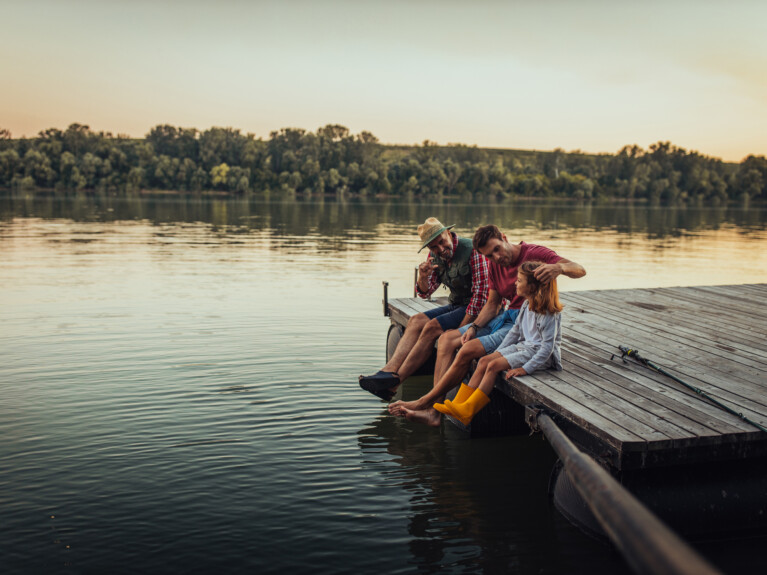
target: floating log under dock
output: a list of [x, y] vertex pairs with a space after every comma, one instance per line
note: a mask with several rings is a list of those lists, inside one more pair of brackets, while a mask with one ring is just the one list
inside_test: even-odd
[[[495, 389], [522, 406], [534, 406], [549, 414], [577, 446], [616, 470], [644, 469], [672, 465], [767, 457], [767, 435], [741, 419], [722, 410], [676, 382], [641, 365], [620, 360], [619, 344], [636, 349], [646, 358], [761, 425], [767, 427], [767, 284], [688, 287], [571, 292], [560, 293], [564, 306], [562, 327], [563, 335], [562, 354], [563, 372], [545, 371], [507, 381], [499, 378]], [[445, 303], [441, 298], [431, 302], [415, 298], [389, 299], [388, 306], [394, 330], [398, 330], [414, 314]], [[389, 347], [396, 343], [389, 337]]]

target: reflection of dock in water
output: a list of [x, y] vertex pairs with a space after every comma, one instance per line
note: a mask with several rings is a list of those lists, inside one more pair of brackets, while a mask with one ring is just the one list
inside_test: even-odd
[[[766, 531], [767, 520], [767, 433], [723, 410], [677, 382], [631, 360], [620, 361], [619, 344], [639, 350], [644, 357], [761, 426], [767, 426], [767, 284], [569, 292], [559, 294], [564, 305], [562, 357], [564, 371], [542, 371], [507, 382], [499, 377], [489, 408], [497, 402], [496, 413], [474, 419], [485, 434], [494, 426], [519, 428], [519, 420], [525, 416], [533, 429], [540, 414], [548, 415], [577, 447], [595, 460], [677, 531], [693, 536], [734, 531]], [[393, 349], [402, 326], [411, 315], [442, 303], [405, 298], [389, 300], [391, 327], [386, 347]], [[553, 488], [555, 503], [571, 519], [587, 528], [599, 529], [588, 512], [579, 514], [565, 499], [572, 486], [560, 485], [568, 479], [561, 472]], [[498, 415], [498, 407], [506, 401], [505, 418]]]

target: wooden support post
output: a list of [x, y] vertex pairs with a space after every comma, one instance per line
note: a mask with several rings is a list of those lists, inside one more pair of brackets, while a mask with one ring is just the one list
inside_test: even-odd
[[562, 462], [566, 473], [609, 537], [635, 572], [650, 575], [711, 575], [719, 573], [655, 516], [638, 500], [624, 488], [604, 469], [575, 446], [552, 420], [549, 416], [537, 410], [528, 408], [528, 422], [534, 430], [541, 430]]
[[390, 312], [388, 302], [388, 287], [389, 283], [387, 281], [383, 281], [383, 312], [385, 317], [390, 317]]

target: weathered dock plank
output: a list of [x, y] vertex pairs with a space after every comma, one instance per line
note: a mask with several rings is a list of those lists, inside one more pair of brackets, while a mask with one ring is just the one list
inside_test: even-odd
[[[734, 404], [744, 411], [751, 411], [750, 418], [758, 412], [753, 411], [757, 404], [762, 409], [766, 408], [767, 397], [764, 393], [763, 388], [751, 381], [751, 375], [747, 372], [750, 368], [739, 368], [730, 362], [710, 362], [704, 352], [697, 351], [693, 354], [685, 354], [684, 345], [670, 339], [659, 337], [655, 340], [636, 330], [627, 341], [621, 334], [630, 330], [631, 326], [621, 326], [611, 329], [602, 322], [593, 322], [594, 330], [580, 327], [573, 331], [606, 351], [621, 344], [637, 348], [663, 366], [674, 371], [681, 378], [698, 387], [710, 389], [717, 398]], [[728, 367], [733, 370], [727, 372]], [[757, 421], [761, 418], [756, 416]]]
[[[753, 388], [761, 392], [762, 372], [760, 366], [752, 361], [744, 354], [732, 353], [728, 356], [720, 355], [717, 349], [715, 357], [695, 340], [673, 332], [673, 325], [659, 324], [658, 319], [650, 314], [627, 321], [620, 321], [616, 310], [608, 317], [609, 310], [602, 310], [597, 306], [574, 303], [573, 308], [583, 314], [580, 319], [587, 318], [589, 327], [598, 328], [598, 333], [592, 330], [584, 335], [590, 335], [606, 343], [634, 345], [639, 348], [657, 346], [656, 358], [692, 377], [697, 377], [701, 372], [710, 377], [707, 381], [730, 380], [737, 380], [741, 388], [748, 389]], [[751, 399], [762, 401], [766, 400], [758, 392]], [[629, 332], [633, 340], [623, 341]], [[581, 326], [573, 326], [573, 331], [580, 332]]]
[[[763, 369], [767, 368], [767, 344], [734, 334], [730, 336], [721, 332], [721, 318], [717, 321], [707, 313], [709, 322], [697, 315], [678, 313], [669, 313], [669, 319], [673, 320], [673, 325], [645, 325], [641, 323], [638, 327], [644, 331], [676, 336], [680, 333], [684, 334], [685, 340], [696, 341], [711, 348], [707, 350], [717, 355], [750, 365]], [[642, 322], [647, 314], [633, 301], [626, 305], [625, 300], [611, 292], [590, 292], [589, 296], [579, 297], [577, 293], [568, 294], [569, 301], [594, 308], [608, 310], [612, 317], [623, 321]], [[741, 351], [736, 355], [731, 354], [736, 351]]]
[[[767, 397], [763, 397], [762, 375], [767, 369], [767, 364], [763, 364], [750, 358], [747, 353], [736, 354], [734, 349], [727, 352], [709, 344], [699, 336], [686, 334], [680, 343], [681, 334], [657, 327], [653, 328], [654, 322], [652, 317], [641, 319], [620, 316], [620, 312], [613, 310], [611, 316], [615, 321], [608, 324], [602, 319], [591, 319], [592, 325], [599, 325], [602, 333], [594, 336], [604, 342], [611, 338], [616, 344], [628, 342], [617, 341], [628, 328], [633, 330], [631, 345], [641, 348], [662, 343], [663, 350], [656, 356], [660, 360], [661, 356], [668, 367], [672, 366], [693, 377], [698, 378], [701, 367], [706, 367], [706, 375], [716, 375], [718, 380], [708, 379], [712, 383], [722, 379], [727, 380], [734, 379], [738, 381], [740, 389], [753, 391], [748, 401], [767, 402]], [[592, 314], [611, 313], [611, 309], [601, 307], [596, 304], [585, 304], [580, 299], [575, 308]]]
[[699, 293], [706, 298], [710, 298], [720, 302], [724, 310], [729, 306], [733, 306], [747, 313], [753, 314], [756, 317], [767, 319], [767, 310], [758, 305], [753, 305], [757, 302], [764, 303], [765, 297], [760, 294], [754, 293], [752, 294], [740, 289], [733, 289], [732, 286], [721, 286], [715, 289], [708, 286], [698, 286], [700, 287], [690, 288], [695, 293]]
[[582, 306], [588, 306], [592, 311], [597, 312], [602, 309], [607, 309], [615, 320], [620, 323], [637, 324], [637, 329], [647, 334], [660, 336], [677, 340], [681, 337], [686, 345], [694, 345], [705, 353], [710, 361], [734, 362], [755, 369], [758, 373], [767, 370], [767, 352], [753, 346], [750, 342], [727, 336], [720, 332], [721, 326], [709, 328], [699, 322], [697, 326], [693, 323], [669, 314], [669, 321], [668, 325], [645, 324], [645, 314], [615, 307], [617, 302], [603, 301], [597, 298], [583, 300], [575, 298], [570, 300]]
[[523, 405], [542, 403], [551, 408], [557, 413], [566, 417], [585, 430], [593, 434], [601, 440], [617, 449], [637, 451], [646, 451], [647, 440], [629, 429], [623, 424], [616, 423], [606, 414], [600, 413], [598, 404], [592, 400], [592, 396], [577, 387], [565, 388], [551, 372], [545, 372], [534, 378], [529, 378], [524, 386], [514, 385], [514, 382], [499, 381], [499, 387], [503, 390], [506, 382], [509, 395]]
[[[416, 298], [399, 298], [395, 299], [389, 300], [389, 304], [390, 316], [394, 322], [404, 326], [406, 324], [410, 317], [424, 311], [419, 302]], [[433, 307], [437, 307], [435, 304]]]
[[[715, 327], [721, 328], [721, 314], [730, 311], [731, 306], [720, 300], [716, 300], [706, 295], [695, 292], [681, 292], [676, 288], [649, 289], [646, 296], [659, 299], [658, 303], [675, 306], [672, 310], [678, 314], [683, 310], [688, 311], [694, 308], [696, 316], [706, 320]], [[761, 322], [754, 321], [750, 314], [749, 310], [734, 309], [744, 323], [740, 326], [742, 334], [751, 334], [754, 338], [764, 334]]]
[[[495, 387], [522, 405], [534, 405], [552, 414], [581, 447], [619, 470], [767, 455], [767, 435], [741, 419], [722, 410], [673, 380], [635, 363], [610, 358], [620, 344], [639, 349], [643, 355], [761, 425], [767, 426], [767, 284], [751, 284], [743, 286], [710, 286], [570, 292], [560, 294], [563, 302], [563, 372], [545, 371], [507, 381], [500, 379]], [[403, 323], [414, 313], [443, 302], [423, 302], [415, 305], [407, 298], [390, 302], [393, 321]]]
[[563, 351], [563, 360], [582, 366], [596, 376], [596, 381], [604, 381], [606, 385], [613, 385], [625, 388], [627, 392], [635, 394], [639, 405], [647, 405], [647, 410], [661, 418], [669, 419], [689, 432], [689, 436], [699, 437], [724, 435], [750, 429], [749, 425], [741, 421], [732, 422], [720, 409], [709, 403], [699, 406], [700, 399], [695, 395], [670, 393], [666, 383], [659, 381], [663, 376], [650, 373], [628, 372], [614, 362], [602, 356], [601, 350], [591, 353], [589, 343], [578, 341], [577, 348]]

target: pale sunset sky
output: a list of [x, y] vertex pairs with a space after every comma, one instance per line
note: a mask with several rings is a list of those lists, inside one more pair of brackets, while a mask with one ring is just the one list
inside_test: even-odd
[[344, 0], [219, 1], [185, 0], [0, 0], [0, 126], [20, 138], [51, 127], [63, 129], [75, 121], [95, 129], [141, 137], [158, 124], [206, 129], [212, 126], [231, 126], [267, 139], [270, 131], [292, 126], [312, 131], [329, 123], [346, 125], [354, 134], [367, 129], [385, 143], [462, 143], [486, 147], [616, 153], [623, 145], [664, 141], [729, 161], [740, 161], [748, 154], [767, 155], [767, 0], [632, 1]]

